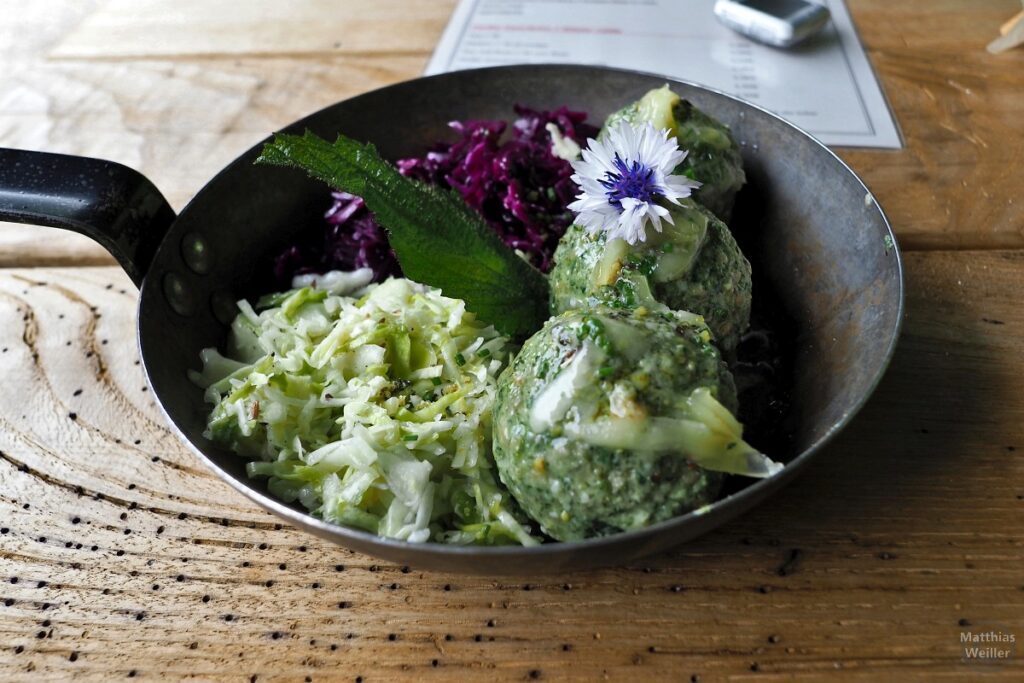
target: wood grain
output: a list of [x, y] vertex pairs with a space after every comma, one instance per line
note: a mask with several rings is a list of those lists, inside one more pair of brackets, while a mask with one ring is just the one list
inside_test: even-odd
[[807, 681], [908, 681], [1021, 680], [1024, 657], [982, 670], [959, 663], [961, 630], [994, 622], [1024, 638], [1024, 402], [1018, 382], [1024, 371], [1024, 318], [1017, 297], [1024, 252], [910, 253], [907, 326], [893, 366], [866, 410], [812, 470], [791, 487], [736, 522], [664, 556], [628, 567], [591, 573], [490, 579], [420, 572], [358, 555], [279, 524], [215, 478], [169, 434], [144, 386], [133, 341], [134, 292], [117, 268], [15, 269], [0, 272], [0, 363], [7, 388], [0, 396], [0, 680], [158, 678], [216, 680], [481, 680], [594, 680]]
[[[1024, 251], [910, 253], [906, 330], [892, 368], [866, 410], [812, 470], [786, 491], [734, 523], [669, 554], [632, 566], [586, 574], [484, 579], [421, 572], [348, 552], [276, 522], [211, 475], [172, 438], [144, 384], [133, 341], [136, 294], [125, 276], [114, 267], [30, 268], [110, 262], [97, 246], [61, 231], [0, 224], [0, 266], [23, 266], [0, 271], [0, 429], [0, 680], [198, 679], [203, 680], [505, 680], [874, 681], [1022, 680], [1024, 651], [1004, 665], [973, 669], [959, 662], [961, 631], [994, 623], [1024, 639], [1024, 399], [1020, 391], [1024, 318], [1018, 306]], [[159, 1], [101, 3], [96, 0], [5, 0], [0, 28], [0, 145], [106, 157], [140, 168], [179, 209], [211, 175], [268, 132], [332, 102], [419, 74], [455, 0], [369, 3], [343, 0], [331, 4], [330, 17], [376, 18], [334, 47], [330, 22], [310, 24], [308, 10], [321, 0], [281, 3], [312, 38], [297, 44], [294, 31], [269, 32], [250, 10], [269, 3], [231, 3], [243, 36], [157, 15]], [[1024, 153], [1024, 51], [990, 56], [983, 47], [1019, 5], [1015, 0], [934, 0], [850, 0], [851, 10], [909, 145], [901, 151], [840, 150], [879, 196], [906, 247], [915, 248], [1024, 248], [1024, 213], [1016, 169]], [[216, 14], [213, 4], [180, 1], [175, 7]], [[378, 23], [388, 7], [398, 29]]]
[[984, 48], [1003, 20], [1018, 9], [1016, 0], [977, 2], [969, 0], [940, 0], [923, 4], [880, 0], [852, 0], [849, 7], [905, 137], [906, 149], [896, 152], [845, 150], [840, 154], [861, 175], [879, 198], [904, 246], [913, 249], [984, 248], [1019, 248], [1024, 245], [1024, 197], [1011, 169], [1024, 157], [1024, 96], [1024, 50], [991, 56]]
[[[422, 72], [430, 49], [406, 50], [388, 47], [375, 57], [320, 55], [315, 59], [274, 56], [251, 57], [115, 60], [54, 60], [45, 58], [77, 24], [105, 6], [95, 2], [5, 0], [6, 21], [0, 23], [0, 146], [107, 158], [141, 170], [159, 187], [173, 207], [179, 210], [212, 175], [267, 134], [310, 112], [382, 85], [412, 78]], [[52, 229], [17, 226], [0, 222], [0, 265], [56, 265], [113, 263], [103, 250], [89, 240]], [[416, 18], [429, 9], [444, 23], [443, 3], [421, 1], [405, 15]], [[353, 15], [358, 2], [334, 3], [331, 16]], [[408, 25], [402, 34], [392, 34], [392, 46], [414, 37]], [[433, 36], [427, 21], [414, 34]]]
[[338, 2], [334, 0], [222, 0], [212, 3], [201, 0], [107, 0], [70, 32], [50, 53], [57, 58], [85, 58], [160, 57], [190, 55], [326, 54], [349, 53], [354, 54], [409, 53], [420, 54], [434, 49], [455, 0], [411, 2], [407, 0], [376, 0], [371, 3]]

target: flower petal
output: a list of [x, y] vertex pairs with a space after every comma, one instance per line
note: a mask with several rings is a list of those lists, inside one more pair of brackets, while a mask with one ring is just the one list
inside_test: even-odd
[[582, 150], [581, 159], [571, 162], [574, 173], [572, 179], [582, 190], [568, 208], [577, 214], [577, 223], [590, 232], [607, 231], [609, 238], [621, 238], [632, 244], [646, 240], [646, 227], [649, 220], [657, 232], [662, 229], [662, 220], [673, 222], [670, 211], [651, 200], [659, 196], [676, 205], [701, 184], [684, 176], [671, 174], [687, 156], [667, 129], [658, 130], [649, 122], [637, 126], [624, 121], [609, 129], [603, 140], [587, 139], [587, 149]]

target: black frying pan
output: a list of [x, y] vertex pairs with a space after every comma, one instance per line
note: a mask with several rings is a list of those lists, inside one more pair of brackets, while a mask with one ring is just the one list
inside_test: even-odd
[[387, 159], [415, 156], [434, 140], [447, 138], [446, 122], [457, 118], [508, 118], [514, 102], [545, 109], [565, 104], [586, 111], [594, 121], [664, 83], [730, 126], [743, 147], [749, 185], [741, 192], [735, 227], [749, 236], [745, 248], [755, 270], [782, 303], [795, 344], [791, 417], [794, 431], [785, 452], [770, 454], [788, 464], [780, 474], [734, 491], [702, 514], [693, 513], [641, 530], [584, 542], [548, 544], [533, 548], [486, 548], [404, 543], [329, 524], [269, 496], [262, 480], [247, 479], [244, 459], [215, 446], [202, 436], [208, 408], [186, 370], [199, 367], [199, 349], [223, 344], [238, 299], [271, 290], [269, 260], [303, 228], [321, 221], [327, 200], [326, 187], [296, 171], [253, 165], [260, 146], [251, 148], [205, 185], [177, 217], [151, 182], [133, 170], [111, 162], [26, 151], [0, 150], [0, 219], [70, 229], [95, 239], [112, 253], [140, 289], [138, 334], [143, 364], [158, 403], [183, 442], [227, 482], [260, 505], [304, 529], [354, 549], [420, 568], [498, 574], [579, 569], [623, 563], [693, 538], [751, 508], [790, 481], [858, 411], [878, 383], [892, 355], [902, 320], [903, 292], [901, 259], [887, 220], [866, 187], [842, 161], [816, 140], [774, 115], [738, 99], [691, 84], [652, 75], [595, 67], [549, 65], [504, 67], [460, 72], [400, 83], [333, 105], [287, 127], [287, 132], [311, 131], [330, 139], [338, 132], [375, 143]]

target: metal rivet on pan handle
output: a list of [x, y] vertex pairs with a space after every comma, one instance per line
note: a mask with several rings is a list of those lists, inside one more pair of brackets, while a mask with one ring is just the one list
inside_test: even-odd
[[195, 302], [193, 293], [181, 276], [171, 271], [166, 273], [163, 279], [163, 292], [170, 306], [174, 312], [182, 316], [191, 316], [195, 311]]
[[205, 274], [210, 271], [212, 263], [212, 254], [208, 245], [204, 239], [197, 233], [191, 232], [183, 236], [181, 246], [183, 259], [188, 267], [197, 274]]
[[224, 291], [218, 291], [211, 296], [210, 303], [211, 309], [215, 318], [223, 324], [228, 325], [232, 323], [239, 311], [236, 299], [231, 293]]

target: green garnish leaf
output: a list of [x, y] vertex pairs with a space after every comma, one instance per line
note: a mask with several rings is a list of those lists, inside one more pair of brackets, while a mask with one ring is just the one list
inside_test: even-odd
[[445, 295], [465, 300], [468, 309], [507, 335], [522, 338], [538, 330], [548, 316], [548, 287], [546, 278], [501, 241], [480, 216], [467, 206], [457, 194], [402, 176], [393, 166], [382, 159], [373, 145], [358, 142], [342, 135], [332, 144], [308, 131], [302, 136], [279, 134], [263, 148], [257, 162], [299, 168], [336, 189], [361, 196], [378, 221], [388, 231], [390, 244], [408, 278], [442, 290]]

